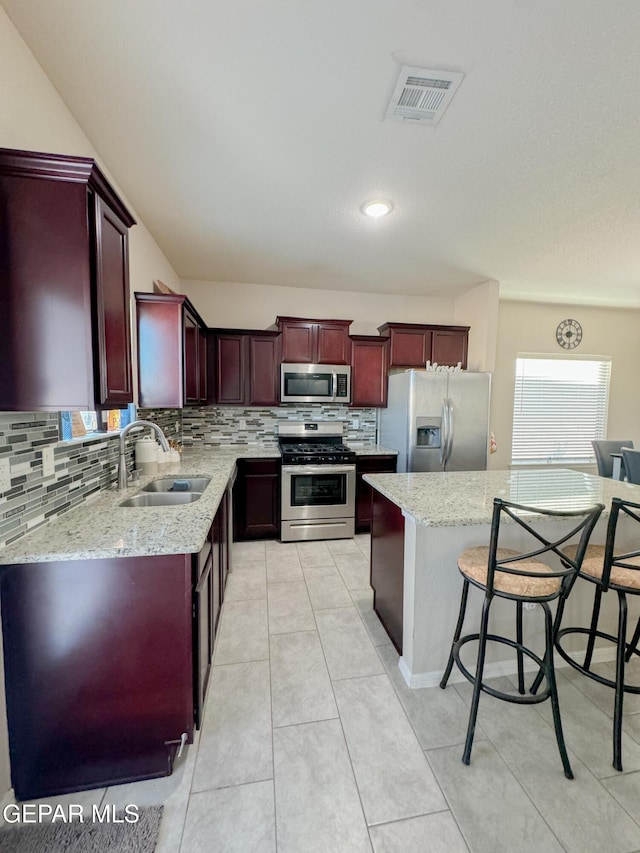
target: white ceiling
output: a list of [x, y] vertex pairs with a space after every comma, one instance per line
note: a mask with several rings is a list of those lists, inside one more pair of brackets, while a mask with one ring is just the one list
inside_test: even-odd
[[[633, 0], [168, 0], [2, 0], [0, 1], [181, 278], [407, 294], [454, 295], [490, 278], [501, 282], [501, 297], [640, 306], [640, 3]], [[382, 120], [402, 64], [464, 71], [464, 80], [437, 128]], [[385, 220], [369, 221], [358, 210], [365, 198], [392, 198], [396, 209]]]

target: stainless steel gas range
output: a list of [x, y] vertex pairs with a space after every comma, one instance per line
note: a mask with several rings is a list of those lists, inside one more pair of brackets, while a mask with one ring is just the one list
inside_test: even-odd
[[342, 424], [327, 422], [282, 423], [279, 428], [279, 444], [282, 456], [281, 513], [281, 541], [315, 540], [353, 537], [355, 526], [355, 494], [356, 480], [355, 453], [343, 444]]

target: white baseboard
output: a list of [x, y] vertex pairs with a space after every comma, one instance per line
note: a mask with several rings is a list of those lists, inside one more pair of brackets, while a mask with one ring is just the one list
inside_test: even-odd
[[0, 801], [0, 815], [4, 813], [4, 808], [8, 805], [16, 804], [15, 795], [13, 788], [10, 788], [5, 794]]
[[[411, 673], [403, 657], [400, 657], [398, 665], [401, 673], [408, 686], [413, 689], [438, 686], [442, 677], [442, 670], [418, 673]], [[515, 661], [487, 663], [484, 670], [484, 677], [488, 678], [517, 674], [517, 665]], [[615, 649], [602, 648], [594, 650], [592, 658], [593, 663], [605, 662], [615, 660]], [[454, 666], [448, 683], [457, 683], [466, 682], [467, 680], [456, 666]], [[565, 660], [556, 653], [555, 658], [555, 668], [559, 669], [570, 666]], [[533, 672], [538, 669], [534, 662], [525, 658], [524, 671]], [[585, 653], [585, 649], [571, 653], [578, 658]]]

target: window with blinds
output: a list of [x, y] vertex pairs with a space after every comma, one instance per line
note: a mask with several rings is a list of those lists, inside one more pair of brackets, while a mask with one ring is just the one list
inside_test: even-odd
[[517, 358], [516, 365], [512, 446], [512, 464], [580, 464], [591, 463], [595, 460], [591, 441], [606, 438], [611, 361], [605, 358], [561, 358], [528, 355]]

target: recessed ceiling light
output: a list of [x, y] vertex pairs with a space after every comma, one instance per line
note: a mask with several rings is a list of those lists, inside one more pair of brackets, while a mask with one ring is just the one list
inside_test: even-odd
[[378, 200], [367, 201], [361, 206], [361, 210], [364, 214], [373, 218], [378, 218], [386, 215], [393, 209], [393, 205], [390, 201], [377, 199]]

